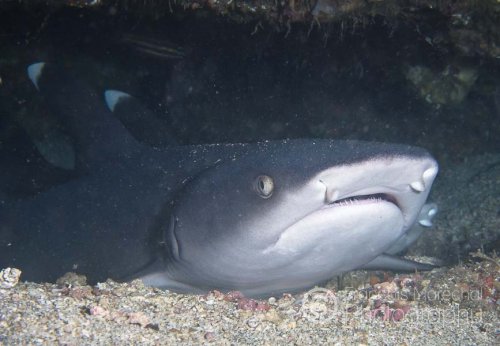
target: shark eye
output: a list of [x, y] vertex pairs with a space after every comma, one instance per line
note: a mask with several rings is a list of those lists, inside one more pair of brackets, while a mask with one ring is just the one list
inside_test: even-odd
[[272, 194], [274, 189], [274, 183], [273, 179], [269, 176], [265, 175], [259, 175], [255, 180], [254, 186], [259, 196], [266, 199], [270, 197], [271, 197]]

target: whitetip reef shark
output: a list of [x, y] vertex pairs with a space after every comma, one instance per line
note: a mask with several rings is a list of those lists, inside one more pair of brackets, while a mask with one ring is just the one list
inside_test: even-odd
[[37, 63], [29, 66], [28, 75], [49, 106], [61, 115], [73, 134], [80, 159], [77, 166], [82, 173], [78, 178], [50, 188], [31, 197], [13, 200], [3, 198], [0, 205], [0, 267], [17, 267], [23, 271], [23, 279], [31, 281], [53, 281], [70, 270], [85, 274], [90, 281], [142, 279], [146, 284], [179, 292], [200, 293], [215, 289], [224, 291], [238, 290], [249, 296], [266, 296], [305, 289], [347, 271], [362, 268], [405, 270], [429, 270], [432, 266], [392, 256], [410, 244], [421, 226], [428, 227], [436, 210], [435, 206], [423, 208], [438, 170], [437, 162], [424, 149], [406, 145], [344, 140], [298, 139], [246, 144], [174, 145], [157, 148], [137, 141], [117, 118], [139, 118], [148, 112], [136, 99], [121, 91], [107, 90], [104, 98], [89, 87], [84, 87], [51, 64]]

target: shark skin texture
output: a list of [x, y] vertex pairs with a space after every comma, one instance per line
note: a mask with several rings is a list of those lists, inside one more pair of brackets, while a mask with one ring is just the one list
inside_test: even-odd
[[28, 76], [49, 107], [61, 116], [73, 136], [77, 153], [76, 178], [27, 198], [3, 199], [0, 205], [0, 267], [19, 267], [27, 281], [53, 281], [68, 271], [85, 274], [90, 282], [141, 278], [146, 284], [179, 292], [202, 293], [212, 289], [224, 291], [239, 290], [248, 296], [266, 296], [305, 289], [347, 271], [365, 267], [370, 268], [409, 270], [430, 270], [432, 266], [399, 258], [392, 255], [404, 248], [414, 227], [429, 226], [429, 207], [421, 213], [438, 170], [437, 162], [424, 149], [408, 145], [344, 140], [300, 139], [242, 144], [180, 145], [162, 142], [158, 147], [135, 140], [119, 119], [147, 120], [151, 115], [136, 99], [121, 91], [109, 90], [102, 94], [91, 89], [49, 63], [36, 63], [28, 67]]

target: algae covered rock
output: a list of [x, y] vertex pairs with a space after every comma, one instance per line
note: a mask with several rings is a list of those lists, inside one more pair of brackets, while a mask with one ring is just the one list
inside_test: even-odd
[[463, 67], [451, 65], [447, 65], [443, 71], [437, 73], [426, 66], [417, 65], [409, 67], [406, 72], [406, 77], [418, 91], [421, 97], [425, 99], [428, 103], [436, 105], [456, 105], [461, 103], [468, 94], [476, 81], [478, 76], [477, 70], [470, 67]]

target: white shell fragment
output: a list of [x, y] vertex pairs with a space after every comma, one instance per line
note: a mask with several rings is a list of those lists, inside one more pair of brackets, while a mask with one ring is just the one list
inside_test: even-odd
[[19, 281], [22, 271], [16, 268], [6, 268], [0, 271], [0, 288], [3, 289], [9, 289], [15, 287]]

